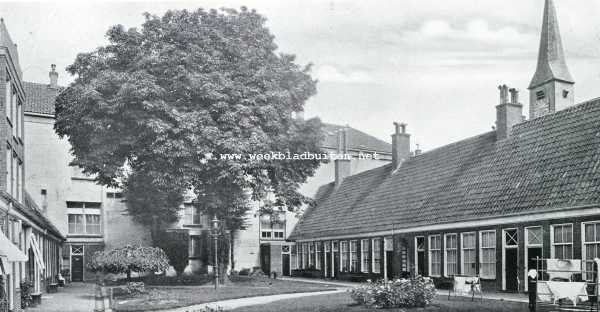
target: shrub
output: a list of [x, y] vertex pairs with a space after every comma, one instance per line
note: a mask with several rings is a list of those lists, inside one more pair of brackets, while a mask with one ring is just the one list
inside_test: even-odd
[[374, 283], [369, 282], [366, 284], [349, 290], [352, 299], [359, 304], [377, 308], [401, 308], [424, 307], [431, 303], [436, 293], [436, 290], [432, 280], [429, 278], [419, 276], [412, 279], [400, 279], [390, 282], [386, 285], [381, 281]]
[[33, 283], [32, 282], [27, 280], [23, 280], [20, 284], [21, 294], [21, 308], [24, 309], [28, 307], [32, 304], [32, 297], [31, 295], [33, 291], [34, 287]]
[[177, 275], [181, 276], [189, 262], [189, 234], [185, 231], [163, 231], [156, 239], [157, 246], [163, 249]]
[[96, 272], [119, 274], [126, 273], [129, 281], [131, 277], [131, 272], [150, 272], [163, 271], [167, 269], [169, 263], [165, 254], [160, 248], [140, 246], [129, 245], [107, 251], [99, 251], [94, 254], [88, 266], [91, 271]]

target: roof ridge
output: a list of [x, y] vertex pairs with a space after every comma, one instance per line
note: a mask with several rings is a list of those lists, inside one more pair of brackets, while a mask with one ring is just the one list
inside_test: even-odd
[[563, 115], [571, 113], [576, 110], [581, 109], [584, 105], [596, 104], [600, 103], [600, 97], [596, 97], [589, 100], [572, 105], [565, 108], [557, 111], [553, 113], [543, 115], [532, 119], [526, 120], [513, 126], [513, 129], [521, 128], [534, 123], [540, 122], [545, 119], [553, 119]]

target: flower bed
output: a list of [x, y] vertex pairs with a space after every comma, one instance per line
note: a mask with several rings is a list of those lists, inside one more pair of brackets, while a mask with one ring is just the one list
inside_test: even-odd
[[430, 304], [435, 297], [436, 291], [433, 281], [429, 278], [419, 276], [412, 279], [400, 279], [386, 283], [387, 285], [380, 281], [375, 283], [369, 282], [366, 284], [349, 290], [352, 299], [359, 304], [376, 308], [401, 308], [424, 307]]

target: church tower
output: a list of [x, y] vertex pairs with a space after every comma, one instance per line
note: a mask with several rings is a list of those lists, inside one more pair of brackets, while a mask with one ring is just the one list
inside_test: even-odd
[[545, 0], [545, 4], [538, 59], [537, 69], [528, 88], [530, 92], [530, 120], [556, 111], [564, 108], [574, 103], [574, 81], [567, 67], [557, 18], [553, 0]]

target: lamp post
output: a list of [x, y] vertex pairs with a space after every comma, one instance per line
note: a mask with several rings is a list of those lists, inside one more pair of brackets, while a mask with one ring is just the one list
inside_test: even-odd
[[215, 291], [218, 287], [219, 280], [218, 259], [218, 250], [219, 222], [221, 222], [217, 219], [216, 215], [214, 215], [212, 220], [213, 232], [212, 237], [213, 235], [214, 245], [214, 281]]

